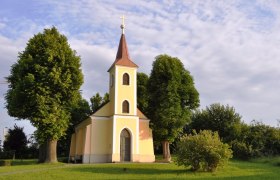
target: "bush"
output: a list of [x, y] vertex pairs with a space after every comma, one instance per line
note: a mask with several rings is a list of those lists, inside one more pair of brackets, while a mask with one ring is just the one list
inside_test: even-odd
[[184, 165], [187, 169], [190, 165], [193, 171], [203, 170], [206, 171], [216, 171], [217, 167], [225, 164], [228, 160], [228, 159], [232, 157], [232, 151], [227, 144], [222, 143], [217, 132], [213, 132], [209, 130], [203, 130], [197, 134], [195, 130], [193, 135], [188, 135], [181, 138], [178, 144], [177, 149], [177, 155], [176, 164], [180, 166]]
[[0, 160], [0, 166], [11, 166], [12, 164], [12, 160]]
[[244, 142], [240, 142], [236, 140], [232, 142], [233, 157], [236, 158], [243, 160], [247, 160], [251, 158], [252, 157], [254, 152], [252, 148], [252, 145], [248, 145]]

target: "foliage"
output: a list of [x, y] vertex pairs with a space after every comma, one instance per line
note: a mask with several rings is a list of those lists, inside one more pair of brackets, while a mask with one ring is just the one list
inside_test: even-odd
[[203, 130], [197, 134], [194, 130], [194, 135], [190, 135], [182, 137], [180, 143], [178, 144], [176, 164], [180, 166], [184, 165], [187, 169], [190, 165], [193, 171], [199, 170], [210, 171], [215, 171], [217, 167], [225, 164], [228, 160], [228, 159], [232, 157], [232, 152], [229, 148], [229, 144], [223, 144], [220, 140], [218, 133], [207, 130]]
[[0, 166], [11, 166], [12, 164], [12, 160], [0, 160]]
[[222, 138], [223, 142], [227, 142], [228, 143], [235, 139], [240, 135], [241, 117], [237, 112], [236, 114], [234, 107], [231, 107], [228, 105], [225, 106], [217, 103], [218, 104], [213, 104], [208, 107], [207, 106], [205, 110], [196, 110], [192, 115], [192, 121], [189, 126], [188, 124], [185, 128], [185, 132], [190, 133], [194, 128], [196, 131], [203, 130], [207, 130], [218, 131], [220, 137]]
[[149, 78], [145, 73], [137, 73], [137, 107], [145, 114], [147, 114], [148, 102], [148, 93], [147, 86]]
[[18, 61], [11, 68], [11, 74], [7, 79], [9, 83], [9, 88], [5, 97], [7, 102], [6, 106], [8, 110], [9, 115], [21, 119], [28, 119], [37, 129], [37, 135], [41, 144], [46, 143], [54, 147], [49, 150], [53, 150], [56, 145], [56, 141], [66, 133], [70, 119], [70, 107], [77, 102], [77, 98], [80, 94], [79, 89], [83, 82], [83, 77], [81, 69], [80, 57], [76, 55], [75, 51], [71, 49], [65, 36], [60, 34], [56, 28], [52, 27], [51, 29], [45, 29], [43, 33], [39, 33], [29, 40], [25, 49], [23, 52], [19, 53]]
[[4, 144], [3, 146], [5, 151], [15, 150], [16, 154], [16, 155], [20, 156], [23, 154], [27, 147], [27, 138], [23, 130], [23, 127], [18, 127], [15, 123], [14, 128], [15, 129], [8, 129], [8, 132], [5, 138]]
[[245, 142], [240, 141], [236, 140], [235, 140], [231, 142], [231, 144], [233, 152], [233, 157], [236, 158], [244, 160], [247, 160], [251, 158], [253, 153], [252, 145], [249, 145]]
[[158, 141], [166, 141], [172, 142], [178, 135], [182, 130], [183, 126], [190, 121], [190, 110], [194, 109], [199, 106], [199, 95], [196, 89], [195, 90], [193, 79], [189, 72], [184, 67], [181, 61], [177, 58], [166, 55], [159, 55], [153, 63], [153, 67], [148, 83], [148, 90], [149, 96], [148, 107], [149, 111], [148, 115], [151, 120], [154, 135], [154, 139]]
[[[249, 155], [248, 153], [249, 158], [254, 157], [268, 156], [272, 156], [279, 155], [280, 153], [280, 129], [278, 128], [268, 126], [263, 124], [259, 122], [253, 121], [252, 124], [248, 125], [243, 125], [242, 132], [243, 133], [239, 136], [238, 141], [246, 143], [246, 145], [252, 148], [252, 152], [251, 150]], [[242, 153], [241, 152], [236, 156], [240, 158], [241, 158]], [[233, 142], [233, 146], [234, 148], [234, 144]]]
[[192, 122], [188, 125], [185, 126], [184, 131], [186, 133], [190, 133], [194, 129], [197, 131], [206, 129], [207, 130], [218, 131], [219, 134], [223, 142], [230, 144], [232, 147], [234, 157], [237, 158], [246, 160], [251, 158], [264, 156], [279, 155], [280, 153], [280, 129], [278, 128], [268, 126], [263, 124], [259, 122], [253, 121], [249, 126], [241, 121], [241, 116], [237, 113], [236, 113], [234, 108], [228, 105], [226, 106], [218, 104], [212, 104], [204, 110], [197, 110], [193, 112], [192, 118]]
[[109, 102], [109, 94], [107, 93], [104, 94], [104, 97], [100, 96], [99, 92], [98, 94], [97, 92], [95, 95], [90, 98], [91, 106], [91, 111], [94, 113], [102, 106], [108, 102]]

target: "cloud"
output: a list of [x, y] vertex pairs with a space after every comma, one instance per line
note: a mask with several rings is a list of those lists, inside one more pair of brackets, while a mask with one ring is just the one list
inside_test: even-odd
[[[14, 63], [18, 52], [23, 49], [28, 39], [45, 28], [54, 25], [64, 34], [68, 37], [70, 45], [81, 57], [85, 83], [82, 87], [84, 97], [88, 99], [97, 92], [104, 93], [108, 91], [108, 69], [115, 59], [121, 31], [119, 27], [121, 21], [119, 17], [123, 14], [127, 16], [125, 33], [131, 58], [138, 64], [140, 72], [150, 73], [155, 56], [165, 53], [179, 58], [194, 77], [197, 89], [200, 93], [201, 108], [217, 102], [234, 106], [243, 117], [244, 121], [249, 122], [254, 119], [261, 120], [267, 124], [276, 125], [276, 119], [280, 118], [279, 107], [280, 98], [278, 94], [280, 87], [279, 79], [280, 69], [279, 57], [280, 37], [279, 29], [280, 25], [280, 3], [276, 1], [173, 1], [166, 0], [160, 1], [105, 1], [71, 0], [66, 3], [62, 1], [45, 1], [33, 1], [30, 12], [21, 12], [21, 19], [10, 16], [0, 18], [0, 43], [6, 45], [0, 47], [1, 58], [0, 75], [5, 77], [9, 71], [10, 65]], [[5, 91], [2, 85], [1, 94]]]

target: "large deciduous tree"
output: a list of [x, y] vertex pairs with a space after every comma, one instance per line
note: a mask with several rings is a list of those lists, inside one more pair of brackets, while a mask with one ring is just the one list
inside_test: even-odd
[[38, 139], [41, 144], [45, 144], [46, 150], [45, 162], [57, 162], [57, 157], [56, 152], [57, 140], [64, 135], [69, 123], [71, 106], [75, 103], [80, 93], [79, 89], [83, 82], [83, 77], [81, 67], [80, 57], [76, 55], [75, 51], [71, 49], [66, 37], [60, 34], [56, 28], [54, 27], [49, 29], [45, 29], [43, 33], [39, 33], [35, 35], [29, 40], [25, 49], [23, 52], [19, 53], [18, 60], [11, 68], [11, 74], [7, 79], [9, 83], [9, 88], [5, 97], [7, 102], [6, 106], [10, 115], [19, 119], [28, 119], [37, 129], [36, 134]]
[[194, 85], [193, 79], [189, 72], [184, 67], [181, 61], [177, 58], [166, 55], [158, 55], [153, 63], [153, 67], [148, 83], [149, 100], [148, 103], [149, 118], [151, 119], [154, 137], [155, 140], [162, 143], [163, 149], [163, 159], [170, 161], [171, 159], [169, 145], [179, 134], [182, 130], [185, 124], [190, 121], [191, 111], [199, 106], [199, 94]]
[[145, 73], [137, 73], [137, 107], [145, 114], [147, 114], [148, 102], [148, 93], [147, 86], [149, 78]]

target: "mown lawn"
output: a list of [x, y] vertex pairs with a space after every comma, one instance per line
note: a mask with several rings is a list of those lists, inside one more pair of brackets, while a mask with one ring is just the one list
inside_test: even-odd
[[228, 165], [222, 169], [220, 169], [216, 172], [212, 173], [204, 172], [197, 172], [195, 173], [185, 169], [183, 167], [179, 167], [174, 164], [154, 163], [147, 164], [137, 163], [106, 164], [93, 164], [89, 165], [79, 164], [66, 164], [62, 163], [52, 164], [34, 164], [34, 161], [29, 161], [17, 162], [17, 165], [6, 167], [0, 167], [0, 179], [18, 179], [22, 180], [27, 179], [73, 179], [77, 180], [84, 179], [242, 179], [263, 179], [267, 180], [272, 179], [280, 179], [280, 158], [265, 158], [248, 162], [234, 160], [230, 161]]

